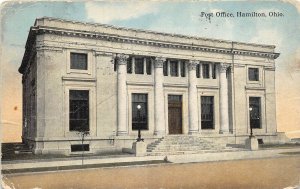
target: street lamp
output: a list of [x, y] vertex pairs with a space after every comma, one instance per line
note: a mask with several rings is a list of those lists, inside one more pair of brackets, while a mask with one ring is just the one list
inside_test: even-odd
[[254, 137], [253, 136], [253, 132], [252, 128], [251, 119], [252, 113], [251, 113], [253, 109], [251, 106], [249, 109], [250, 113], [250, 117], [249, 115], [250, 119], [250, 138]]
[[141, 138], [141, 128], [140, 124], [141, 120], [140, 112], [141, 106], [139, 103], [137, 106], [138, 121], [138, 135], [137, 142], [143, 141], [145, 140]]

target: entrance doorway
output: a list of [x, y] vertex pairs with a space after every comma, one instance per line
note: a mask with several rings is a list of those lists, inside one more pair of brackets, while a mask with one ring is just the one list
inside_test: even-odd
[[169, 134], [182, 134], [182, 96], [180, 95], [168, 95], [168, 122]]

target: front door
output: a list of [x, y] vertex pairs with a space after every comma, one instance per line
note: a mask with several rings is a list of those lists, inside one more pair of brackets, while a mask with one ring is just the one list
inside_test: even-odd
[[180, 95], [169, 95], [168, 98], [168, 120], [169, 134], [182, 134], [182, 96]]

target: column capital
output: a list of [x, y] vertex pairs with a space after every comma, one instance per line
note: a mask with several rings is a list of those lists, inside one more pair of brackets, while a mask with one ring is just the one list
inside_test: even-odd
[[155, 57], [154, 62], [154, 67], [157, 68], [162, 68], [163, 66], [163, 64], [166, 60], [166, 58], [160, 57]]
[[199, 65], [199, 61], [195, 60], [189, 60], [188, 62], [188, 66], [189, 70], [196, 70], [196, 67], [198, 63]]
[[116, 56], [116, 60], [118, 65], [122, 65], [127, 64], [127, 60], [129, 57], [129, 55], [121, 54], [117, 54]]
[[227, 70], [230, 66], [230, 64], [226, 63], [220, 63], [220, 72], [223, 73], [227, 71]]

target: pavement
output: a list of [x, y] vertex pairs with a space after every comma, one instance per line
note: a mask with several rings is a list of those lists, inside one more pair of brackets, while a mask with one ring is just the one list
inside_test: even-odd
[[2, 173], [4, 174], [36, 172], [52, 171], [76, 169], [94, 168], [103, 167], [133, 166], [144, 166], [156, 164], [173, 163], [192, 163], [201, 162], [224, 161], [248, 159], [278, 158], [282, 157], [291, 156], [300, 156], [300, 146], [296, 146], [292, 148], [272, 148], [260, 149], [256, 151], [245, 150], [241, 151], [223, 152], [213, 152], [194, 154], [169, 155], [149, 156], [137, 157], [130, 154], [117, 155], [107, 156], [92, 156], [84, 157], [84, 160], [80, 157], [57, 158], [45, 159], [16, 160], [2, 160]]

